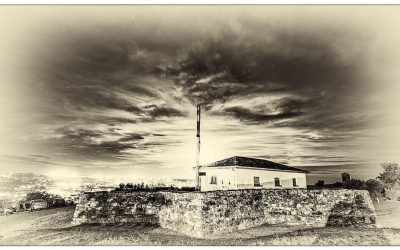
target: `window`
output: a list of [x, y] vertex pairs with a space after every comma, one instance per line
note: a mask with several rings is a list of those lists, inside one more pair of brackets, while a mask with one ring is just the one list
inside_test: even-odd
[[280, 181], [280, 179], [278, 178], [273, 179], [275, 180], [275, 186], [281, 186]]
[[210, 184], [217, 184], [217, 177], [215, 176], [211, 176], [211, 180]]
[[295, 178], [292, 179], [293, 185], [293, 187], [297, 187], [297, 179]]
[[261, 186], [260, 182], [260, 178], [258, 177], [254, 177], [254, 186]]

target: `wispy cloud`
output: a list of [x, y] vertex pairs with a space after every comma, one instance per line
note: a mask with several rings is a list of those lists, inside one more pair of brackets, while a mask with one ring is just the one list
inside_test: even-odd
[[[187, 12], [174, 12], [174, 7], [168, 7], [165, 12], [155, 10], [160, 7], [147, 7], [143, 9], [128, 8], [116, 16], [100, 15], [83, 11], [76, 15], [82, 25], [61, 14], [55, 20], [43, 17], [46, 24], [26, 41], [20, 41], [29, 56], [15, 63], [19, 69], [27, 69], [20, 84], [10, 88], [21, 92], [25, 99], [21, 101], [30, 107], [13, 113], [17, 124], [13, 133], [7, 137], [9, 142], [21, 145], [38, 145], [22, 156], [15, 151], [2, 157], [7, 160], [30, 162], [51, 166], [61, 162], [86, 168], [123, 169], [140, 169], [148, 174], [155, 170], [174, 168], [190, 170], [194, 155], [195, 104], [203, 103], [202, 156], [205, 161], [238, 154], [266, 158], [283, 163], [306, 166], [344, 164], [366, 162], [366, 157], [362, 150], [368, 143], [367, 132], [380, 116], [381, 107], [371, 106], [377, 78], [370, 69], [377, 64], [370, 59], [374, 33], [366, 25], [342, 20], [327, 23], [325, 14], [338, 19], [340, 11], [326, 13], [322, 9], [303, 15], [305, 10], [271, 7], [239, 9], [228, 7], [218, 10], [207, 6], [202, 13], [195, 8], [186, 8]], [[221, 20], [219, 10], [226, 15]]]

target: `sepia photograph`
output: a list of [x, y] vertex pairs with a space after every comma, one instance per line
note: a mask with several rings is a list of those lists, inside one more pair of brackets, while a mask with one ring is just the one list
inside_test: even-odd
[[10, 5], [0, 4], [0, 246], [387, 246], [400, 245], [400, 32], [400, 5], [304, 5], [298, 4], [228, 5], [158, 5], [95, 5]]

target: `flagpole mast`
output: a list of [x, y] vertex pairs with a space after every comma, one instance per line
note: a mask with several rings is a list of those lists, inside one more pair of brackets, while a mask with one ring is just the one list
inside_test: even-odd
[[200, 104], [197, 104], [197, 131], [196, 135], [197, 141], [196, 162], [196, 190], [200, 190], [199, 170], [200, 164], [200, 126], [201, 108]]

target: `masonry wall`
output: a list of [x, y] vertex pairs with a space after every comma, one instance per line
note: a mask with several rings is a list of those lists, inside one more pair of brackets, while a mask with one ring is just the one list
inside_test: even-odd
[[[200, 176], [200, 187], [201, 191], [211, 191], [220, 190], [237, 189], [237, 185], [236, 180], [237, 180], [237, 176], [236, 171], [238, 170], [234, 167], [226, 166], [228, 167], [221, 167], [217, 168], [213, 167], [201, 167], [199, 171], [200, 172], [206, 173], [206, 175]], [[211, 184], [211, 177], [214, 176], [218, 179], [216, 184]]]
[[254, 190], [243, 190], [200, 192], [93, 192], [81, 194], [80, 201], [76, 208], [73, 221], [74, 225], [96, 223], [142, 223], [159, 225], [164, 228], [168, 228], [195, 237], [200, 237], [243, 229], [265, 224], [274, 224], [281, 223], [289, 225], [297, 224], [317, 227], [328, 226], [374, 227], [376, 215], [371, 200], [367, 191], [349, 190], [307, 190], [303, 189], [271, 190], [264, 189]]
[[355, 190], [306, 190], [302, 189], [270, 190], [262, 189], [264, 190], [247, 190], [225, 191], [208, 192], [204, 194], [203, 207], [207, 212], [203, 213], [203, 222], [205, 226], [204, 234], [212, 234], [233, 231], [252, 227], [264, 224], [271, 224], [304, 225], [313, 227], [336, 226], [374, 227], [376, 217], [374, 207], [367, 191]]
[[[266, 189], [280, 189], [303, 188], [307, 188], [306, 179], [306, 174], [304, 173], [289, 172], [281, 171], [264, 170], [247, 168], [237, 168], [237, 189], [243, 189], [256, 188], [258, 187], [254, 187], [254, 178], [255, 176], [260, 178], [260, 182], [261, 186], [259, 188]], [[279, 178], [281, 186], [275, 186], [275, 178]], [[297, 186], [293, 186], [293, 178], [296, 178]]]
[[[205, 174], [200, 176], [200, 181], [201, 191], [206, 191], [246, 189], [280, 189], [303, 188], [307, 188], [306, 178], [306, 174], [288, 171], [277, 171], [254, 168], [234, 166], [226, 166], [222, 167], [201, 167], [199, 171]], [[254, 186], [254, 177], [259, 177], [261, 186]], [[275, 186], [275, 178], [279, 178], [281, 186]], [[217, 182], [212, 184], [211, 183], [212, 176], [216, 177]], [[296, 186], [293, 185], [293, 178], [296, 178]]]

